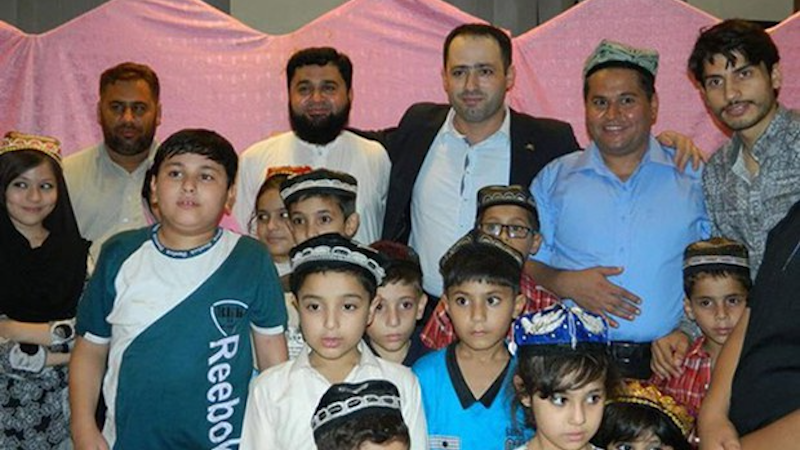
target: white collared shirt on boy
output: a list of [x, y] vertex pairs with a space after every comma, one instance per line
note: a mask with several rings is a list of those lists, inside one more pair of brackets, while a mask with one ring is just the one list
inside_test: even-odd
[[[260, 375], [253, 383], [246, 408], [242, 437], [240, 444], [240, 450], [272, 449], [316, 450], [310, 421], [319, 401], [332, 384], [310, 364], [309, 356], [310, 348], [305, 351], [296, 359], [269, 369]], [[375, 357], [363, 341], [357, 345], [361, 355], [360, 360], [343, 382], [354, 383], [372, 379], [382, 379], [392, 382], [400, 392], [402, 414], [409, 431], [412, 450], [427, 450], [427, 431], [419, 383], [409, 368]]]

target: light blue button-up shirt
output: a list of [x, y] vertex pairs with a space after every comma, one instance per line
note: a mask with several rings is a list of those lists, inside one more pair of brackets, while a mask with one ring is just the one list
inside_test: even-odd
[[610, 339], [646, 342], [663, 337], [674, 329], [682, 316], [682, 258], [685, 247], [691, 242], [709, 237], [710, 223], [705, 210], [700, 172], [688, 168], [683, 173], [674, 166], [674, 150], [663, 147], [651, 136], [648, 148], [638, 168], [626, 181], [622, 181], [605, 165], [599, 150], [594, 143], [585, 151], [568, 154], [552, 162], [539, 173], [530, 187], [537, 203], [544, 243], [534, 259], [559, 269], [578, 270], [599, 266], [618, 266], [625, 269], [621, 275], [608, 278], [613, 282], [642, 298], [641, 314], [632, 321], [619, 320], [620, 327], [610, 331]]
[[455, 112], [451, 109], [442, 127], [434, 140], [421, 168], [413, 190], [411, 208], [411, 233], [409, 243], [419, 254], [423, 275], [423, 286], [426, 292], [438, 296], [443, 292], [442, 278], [439, 272], [439, 259], [458, 239], [474, 227], [477, 207], [477, 192], [482, 187], [495, 184], [507, 185], [509, 181], [511, 160], [510, 113], [507, 106], [504, 120], [500, 128], [488, 138], [474, 145], [468, 143], [465, 136], [456, 130], [453, 124]]

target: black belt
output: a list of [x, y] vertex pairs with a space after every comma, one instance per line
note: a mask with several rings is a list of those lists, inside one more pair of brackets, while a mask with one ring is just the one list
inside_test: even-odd
[[648, 379], [651, 375], [650, 362], [652, 357], [651, 346], [650, 342], [641, 343], [626, 341], [612, 341], [610, 344], [610, 353], [612, 358], [616, 363], [621, 375], [626, 378]]

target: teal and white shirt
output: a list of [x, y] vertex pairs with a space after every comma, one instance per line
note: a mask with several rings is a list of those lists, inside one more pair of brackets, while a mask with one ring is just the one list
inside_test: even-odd
[[266, 247], [252, 239], [220, 228], [208, 244], [188, 251], [173, 251], [158, 243], [156, 226], [117, 234], [104, 245], [95, 271], [79, 304], [77, 332], [89, 341], [110, 347], [103, 391], [108, 408], [103, 434], [112, 448], [235, 448], [239, 442], [248, 388], [253, 366], [250, 333], [283, 334], [286, 320], [286, 310], [277, 274]]

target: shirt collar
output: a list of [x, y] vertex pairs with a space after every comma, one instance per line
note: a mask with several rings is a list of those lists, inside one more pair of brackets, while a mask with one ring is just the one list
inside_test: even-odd
[[[97, 156], [101, 163], [107, 167], [114, 168], [128, 173], [126, 170], [114, 162], [109, 155], [109, 150], [104, 141], [100, 146]], [[134, 172], [135, 173], [149, 169], [152, 164], [157, 149], [159, 144], [154, 139], [149, 150], [147, 159], [141, 164], [137, 168]]]
[[[755, 142], [753, 148], [753, 156], [758, 160], [760, 156], [772, 150], [783, 149], [779, 146], [771, 145], [761, 145], [765, 142], [768, 143], [780, 140], [787, 125], [792, 122], [794, 113], [779, 104], [776, 114], [764, 132]], [[740, 157], [742, 145], [741, 137], [738, 133], [734, 133], [732, 141], [735, 145], [737, 153], [737, 159]]]
[[701, 357], [709, 357], [708, 353], [703, 347], [706, 339], [704, 335], [702, 335], [695, 340], [686, 353], [686, 357], [700, 356]]
[[[451, 107], [447, 115], [443, 128], [444, 133], [456, 138], [465, 139], [465, 135], [459, 132], [454, 125], [455, 109]], [[502, 124], [498, 130], [482, 142], [485, 142], [500, 135], [506, 139], [510, 139], [510, 108], [506, 105], [504, 106], [505, 114]]]
[[[572, 172], [590, 170], [602, 174], [610, 174], [611, 172], [605, 164], [599, 149], [593, 140], [589, 147], [579, 155], [571, 170]], [[674, 167], [674, 163], [673, 158], [674, 154], [674, 150], [664, 147], [656, 140], [654, 136], [650, 135], [648, 142], [648, 147], [640, 162], [636, 172], [643, 166], [647, 164], [656, 164]]]
[[[363, 339], [358, 343], [357, 347], [361, 355], [357, 367], [362, 367], [366, 366], [379, 367], [379, 363], [376, 357]], [[296, 372], [306, 370], [317, 372], [311, 365], [309, 357], [312, 350], [306, 342], [304, 348], [296, 358], [292, 367], [291, 372]]]

